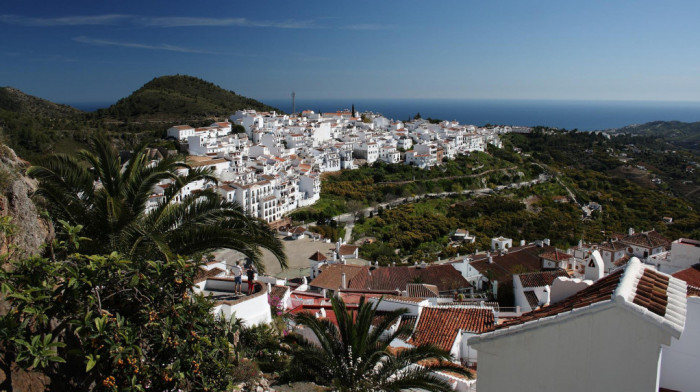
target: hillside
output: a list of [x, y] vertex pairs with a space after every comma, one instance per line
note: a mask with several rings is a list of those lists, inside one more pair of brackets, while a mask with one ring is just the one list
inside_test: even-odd
[[677, 121], [656, 121], [648, 123], [631, 125], [624, 127], [606, 131], [613, 134], [630, 134], [638, 136], [642, 136], [662, 138], [675, 145], [697, 151], [700, 151], [700, 122], [689, 123]]
[[58, 118], [74, 117], [83, 113], [82, 111], [67, 105], [57, 104], [44, 99], [29, 95], [13, 87], [4, 87], [0, 89], [0, 110], [4, 110], [17, 113], [43, 117]]
[[279, 110], [252, 99], [221, 88], [212, 83], [190, 76], [176, 75], [155, 78], [127, 97], [121, 99], [109, 108], [87, 113], [66, 105], [57, 104], [44, 99], [32, 96], [12, 87], [0, 88], [0, 140], [15, 150], [20, 156], [31, 161], [45, 153], [56, 152], [71, 152], [83, 147], [87, 138], [96, 133], [105, 133], [124, 149], [144, 142], [161, 143], [165, 131], [170, 125], [185, 124], [201, 126], [226, 117], [240, 109], [252, 109], [263, 111]]
[[232, 91], [225, 90], [214, 84], [195, 77], [184, 75], [172, 75], [155, 78], [127, 97], [121, 99], [109, 108], [98, 110], [97, 116], [102, 118], [109, 117], [134, 121], [172, 121], [179, 120], [184, 121], [196, 119], [227, 116], [241, 109], [254, 109], [258, 111], [275, 111], [280, 112], [280, 110], [264, 104], [256, 100], [239, 95]]

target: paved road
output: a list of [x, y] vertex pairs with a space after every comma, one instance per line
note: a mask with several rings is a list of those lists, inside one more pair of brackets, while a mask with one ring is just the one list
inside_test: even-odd
[[[387, 202], [377, 204], [375, 207], [368, 207], [360, 211], [366, 216], [371, 212], [375, 212], [380, 207], [385, 208], [389, 206], [394, 207], [404, 204], [415, 202], [421, 199], [428, 198], [441, 198], [460, 195], [458, 194], [466, 195], [470, 194], [483, 195], [490, 194], [494, 192], [509, 188], [512, 189], [526, 187], [551, 180], [551, 176], [546, 174], [542, 174], [537, 178], [532, 180], [498, 186], [494, 189], [488, 188], [474, 189], [464, 190], [460, 192], [450, 192], [432, 193], [411, 197], [400, 198]], [[332, 218], [341, 223], [348, 225], [352, 225], [356, 219], [353, 213], [345, 213]], [[351, 227], [348, 231], [346, 226], [346, 240], [348, 243], [352, 229]]]

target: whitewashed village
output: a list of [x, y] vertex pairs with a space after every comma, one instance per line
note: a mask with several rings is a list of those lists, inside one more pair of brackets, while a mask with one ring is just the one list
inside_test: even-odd
[[[351, 310], [363, 300], [379, 302], [379, 314], [401, 308], [409, 309], [388, 332], [409, 324], [413, 333], [395, 338], [390, 345], [395, 351], [429, 342], [451, 353], [455, 363], [473, 370], [473, 380], [447, 372], [436, 374], [459, 391], [500, 391], [522, 388], [523, 379], [529, 382], [525, 390], [556, 390], [579, 391], [599, 390], [620, 391], [697, 391], [700, 380], [694, 369], [700, 354], [700, 240], [665, 238], [653, 230], [633, 227], [603, 243], [581, 243], [569, 249], [556, 249], [548, 239], [492, 238], [490, 249], [431, 263], [417, 263], [412, 266], [381, 266], [359, 258], [357, 246], [340, 241], [332, 243], [301, 226], [293, 227], [286, 214], [320, 200], [321, 173], [348, 170], [379, 161], [429, 168], [457, 155], [486, 150], [488, 143], [500, 147], [499, 133], [527, 132], [528, 128], [480, 128], [447, 121], [435, 125], [424, 120], [392, 121], [380, 115], [347, 111], [320, 114], [308, 110], [292, 116], [246, 110], [235, 113], [228, 121], [197, 129], [184, 124], [166, 130], [169, 137], [177, 139], [187, 151], [189, 167], [212, 167], [220, 182], [204, 182], [183, 190], [183, 197], [214, 186], [227, 200], [239, 203], [248, 214], [263, 220], [289, 240], [316, 241], [318, 250], [304, 255], [309, 272], [296, 280], [256, 274], [251, 289], [244, 273], [242, 287], [249, 295], [236, 294], [232, 267], [237, 260], [220, 256], [203, 266], [193, 291], [215, 298], [217, 314], [237, 318], [248, 326], [272, 322], [270, 306], [290, 315], [308, 311], [318, 318], [336, 320], [329, 299], [334, 296], [342, 298]], [[514, 291], [515, 307], [502, 307], [493, 299], [505, 288]], [[164, 181], [153, 190], [152, 207], [160, 201], [169, 184]], [[459, 230], [452, 235], [458, 241], [475, 241], [466, 230]], [[514, 264], [539, 272], [511, 274]], [[313, 341], [313, 333], [297, 327], [300, 333]], [[245, 132], [231, 133], [234, 126], [242, 126]]]
[[[221, 183], [201, 183], [199, 188], [193, 187], [183, 190], [182, 198], [200, 189], [216, 187], [226, 200], [239, 202], [246, 212], [275, 226], [284, 225], [282, 218], [291, 211], [315, 203], [320, 197], [320, 173], [354, 169], [359, 166], [380, 161], [387, 163], [403, 163], [426, 169], [437, 165], [443, 160], [474, 151], [485, 151], [487, 144], [501, 145], [498, 134], [512, 131], [512, 127], [479, 128], [446, 121], [433, 125], [425, 119], [408, 122], [392, 121], [381, 115], [343, 111], [324, 113], [305, 111], [293, 116], [242, 109], [231, 116], [230, 121], [213, 123], [208, 127], [193, 128], [187, 125], [175, 126], [167, 130], [168, 137], [179, 140], [189, 156], [187, 161], [191, 167], [208, 167], [213, 169]], [[151, 206], [156, 206], [169, 183], [163, 183], [154, 193]], [[242, 126], [246, 133], [231, 133], [234, 125]]]

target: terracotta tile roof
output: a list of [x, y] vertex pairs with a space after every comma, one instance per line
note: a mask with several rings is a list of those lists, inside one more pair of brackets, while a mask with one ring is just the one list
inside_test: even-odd
[[341, 288], [342, 278], [342, 273], [346, 273], [346, 283], [350, 288], [350, 283], [354, 277], [364, 271], [367, 267], [345, 264], [332, 264], [321, 267], [321, 273], [313, 280], [309, 284], [310, 286], [323, 288], [333, 290], [337, 290]]
[[555, 250], [556, 251], [552, 252], [543, 253], [540, 257], [544, 259], [556, 261], [564, 261], [569, 259], [573, 257], [573, 255], [568, 254], [555, 249]]
[[303, 227], [299, 226], [291, 230], [291, 233], [294, 234], [300, 235], [305, 233], [306, 231], [307, 230]]
[[700, 287], [696, 287], [688, 285], [687, 288], [687, 296], [690, 297], [700, 297]]
[[378, 290], [403, 290], [409, 283], [413, 283], [419, 280], [423, 283], [437, 286], [439, 291], [453, 291], [457, 289], [469, 287], [469, 282], [450, 264], [442, 264], [438, 265], [429, 265], [424, 268], [416, 267], [412, 266], [408, 267], [379, 267], [371, 269], [367, 268], [348, 282], [350, 288]]
[[594, 283], [590, 286], [561, 301], [524, 314], [520, 317], [508, 320], [494, 327], [494, 334], [506, 333], [512, 330], [517, 330], [519, 326], [540, 321], [554, 320], [558, 317], [565, 317], [577, 311], [591, 306], [607, 304], [614, 306], [627, 307], [637, 313], [641, 313], [646, 319], [671, 332], [674, 336], [678, 337], [684, 328], [686, 305], [685, 299], [687, 290], [684, 282], [643, 265], [637, 258], [633, 258], [624, 269], [620, 269]]
[[[399, 324], [399, 328], [403, 328], [405, 326], [411, 327], [410, 328], [412, 332], [415, 328], [415, 324], [417, 320], [417, 316], [402, 315]], [[405, 333], [407, 334], [402, 334], [398, 336], [398, 338], [404, 340], [408, 340], [411, 334], [412, 333]]]
[[208, 279], [209, 278], [215, 277], [225, 272], [224, 270], [217, 267], [214, 267], [213, 269], [207, 270], [203, 268], [200, 268], [196, 275], [194, 279], [194, 283], [199, 283]]
[[679, 279], [685, 281], [688, 285], [696, 287], [700, 287], [700, 264], [696, 264], [688, 268], [680, 271], [673, 274], [672, 276]]
[[507, 328], [514, 325], [523, 324], [527, 322], [588, 306], [595, 303], [611, 300], [612, 296], [620, 281], [623, 270], [619, 270], [599, 280], [595, 283], [564, 300], [541, 309], [526, 313], [517, 318], [506, 320], [494, 329]]
[[603, 243], [600, 247], [601, 250], [605, 250], [613, 252], [617, 251], [624, 250], [626, 249], [626, 245], [618, 241], [611, 241], [609, 242]]
[[524, 288], [539, 287], [543, 287], [548, 285], [552, 285], [553, 281], [558, 277], [563, 277], [570, 278], [569, 274], [564, 270], [560, 269], [553, 271], [546, 271], [520, 274], [519, 277]]
[[439, 292], [436, 285], [424, 284], [409, 283], [406, 287], [407, 297], [430, 298], [434, 298], [439, 296]]
[[617, 267], [621, 267], [627, 264], [631, 258], [631, 256], [629, 255], [625, 255], [621, 257], [613, 262], [613, 264]]
[[475, 261], [471, 262], [472, 267], [478, 270], [482, 275], [486, 275], [490, 270], [495, 280], [499, 281], [500, 285], [507, 284], [507, 282], [511, 282], [514, 271], [519, 271], [536, 272], [541, 270], [541, 261], [539, 257], [540, 252], [554, 251], [555, 247], [540, 247], [533, 244], [520, 247], [513, 247], [506, 253], [502, 255], [492, 254], [493, 263], [489, 263], [486, 254], [481, 254], [474, 257]]
[[320, 251], [318, 251], [308, 258], [311, 260], [313, 260], [319, 262], [327, 260], [327, 257], [323, 255]]
[[540, 304], [539, 305], [539, 300], [535, 292], [533, 291], [527, 291], [524, 293], [529, 305], [532, 310], [535, 310]]
[[274, 285], [273, 287], [272, 285], [269, 295], [272, 297], [276, 297], [282, 299], [286, 293], [289, 289], [289, 287], [285, 286], [280, 286]]
[[633, 303], [648, 309], [661, 317], [665, 316], [668, 300], [667, 290], [669, 285], [669, 276], [658, 273], [646, 268], [637, 284], [637, 289], [633, 299]]
[[426, 300], [425, 298], [415, 297], [406, 296], [390, 295], [384, 295], [383, 298], [386, 301], [401, 302], [420, 303]]
[[630, 235], [625, 236], [619, 239], [619, 241], [628, 244], [640, 246], [648, 248], [656, 248], [661, 246], [668, 247], [671, 245], [671, 241], [667, 238], [661, 235], [654, 230], [647, 232], [637, 233]]
[[359, 246], [351, 245], [341, 245], [339, 249], [339, 254], [343, 256], [352, 255], [356, 252], [355, 251], [359, 249]]
[[369, 298], [379, 298], [384, 295], [381, 293], [358, 293], [342, 291], [337, 292], [343, 300], [347, 305], [358, 305], [363, 298], [367, 303]]
[[408, 342], [413, 345], [434, 344], [446, 351], [450, 351], [460, 330], [475, 333], [481, 333], [493, 327], [494, 325], [494, 317], [493, 310], [489, 308], [465, 307], [425, 307], [421, 312], [413, 336]]

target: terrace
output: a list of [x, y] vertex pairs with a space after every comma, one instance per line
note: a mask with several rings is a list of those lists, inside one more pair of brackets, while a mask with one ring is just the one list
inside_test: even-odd
[[269, 303], [267, 285], [257, 282], [253, 284], [253, 293], [249, 295], [245, 294], [248, 292], [248, 281], [244, 279], [241, 285], [241, 291], [243, 294], [236, 294], [234, 287], [234, 281], [233, 277], [209, 277], [195, 285], [194, 292], [208, 297], [214, 300], [216, 304], [214, 309], [214, 313], [229, 319], [233, 317], [241, 319], [242, 323], [247, 326], [252, 326], [264, 323], [269, 323], [271, 320], [271, 315]]

